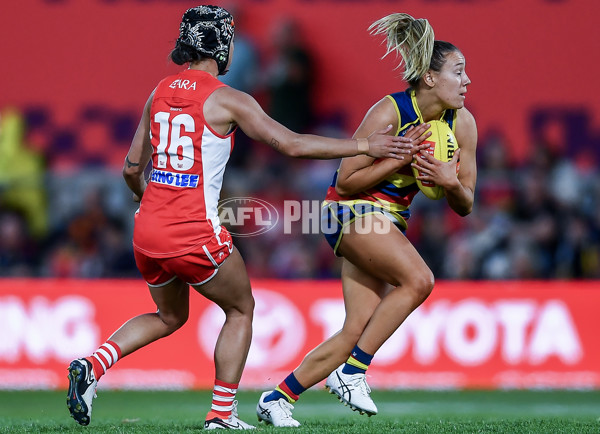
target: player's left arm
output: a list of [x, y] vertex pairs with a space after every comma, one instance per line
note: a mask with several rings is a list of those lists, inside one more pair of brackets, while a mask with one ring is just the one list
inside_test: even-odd
[[477, 132], [476, 125], [473, 115], [465, 108], [461, 108], [457, 114], [455, 134], [459, 147], [449, 162], [443, 162], [436, 159], [431, 155], [424, 151], [417, 154], [412, 165], [418, 168], [420, 173], [417, 179], [432, 182], [444, 188], [447, 202], [454, 211], [461, 216], [466, 216], [472, 211], [476, 179], [476, 164], [475, 153], [477, 141]]
[[477, 174], [476, 159], [477, 135], [477, 129], [475, 120], [473, 116], [466, 108], [458, 109], [455, 134], [459, 147], [458, 151], [454, 154], [453, 161], [456, 165], [460, 161], [457, 180], [459, 181], [444, 187], [447, 201], [449, 205], [455, 212], [461, 216], [465, 216], [471, 213], [473, 206]]
[[123, 170], [123, 176], [128, 186], [133, 193], [133, 200], [139, 202], [143, 196], [147, 183], [144, 177], [144, 171], [149, 162], [152, 155], [152, 149], [150, 137], [150, 110], [154, 94], [153, 91], [144, 107], [140, 121], [124, 163]]

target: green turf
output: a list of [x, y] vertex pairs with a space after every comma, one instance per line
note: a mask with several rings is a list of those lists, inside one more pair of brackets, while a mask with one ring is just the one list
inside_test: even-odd
[[[302, 424], [301, 428], [279, 429], [258, 425], [262, 432], [283, 432], [326, 434], [367, 433], [543, 433], [600, 433], [600, 391], [443, 391], [437, 392], [415, 391], [388, 392], [374, 391], [372, 395], [379, 408], [379, 414], [370, 418], [351, 411], [324, 391], [309, 391], [303, 395], [293, 414]], [[66, 391], [0, 391], [0, 433], [53, 433], [57, 432], [118, 433], [188, 433], [200, 430], [211, 400], [211, 392], [134, 392], [99, 390], [99, 397], [94, 402], [94, 411], [90, 427], [80, 427], [69, 417], [65, 402]], [[238, 393], [240, 417], [250, 423], [256, 423], [255, 406], [260, 392], [243, 391]]]

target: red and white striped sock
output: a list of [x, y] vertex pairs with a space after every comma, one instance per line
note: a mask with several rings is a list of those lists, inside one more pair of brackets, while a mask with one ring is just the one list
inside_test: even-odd
[[91, 356], [87, 358], [92, 364], [96, 380], [99, 380], [111, 366], [115, 364], [121, 357], [121, 350], [115, 342], [112, 341], [108, 341], [100, 346]]
[[216, 378], [213, 393], [213, 398], [211, 407], [211, 411], [207, 417], [207, 419], [210, 419], [210, 413], [212, 413], [222, 419], [228, 419], [232, 412], [233, 404], [237, 390], [239, 384], [226, 383], [217, 379]]

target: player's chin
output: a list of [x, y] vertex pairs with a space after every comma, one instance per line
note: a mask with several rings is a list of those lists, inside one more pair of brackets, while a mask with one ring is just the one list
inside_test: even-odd
[[465, 99], [466, 99], [464, 95], [459, 95], [458, 97], [452, 100], [452, 109], [460, 109], [464, 107], [465, 105]]
[[460, 95], [455, 98], [446, 101], [446, 109], [453, 109], [455, 110], [463, 108], [465, 105], [465, 99], [464, 95]]

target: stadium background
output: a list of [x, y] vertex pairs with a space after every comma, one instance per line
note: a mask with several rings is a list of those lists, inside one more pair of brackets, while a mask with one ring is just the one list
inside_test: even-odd
[[[274, 103], [286, 90], [273, 85], [290, 56], [302, 73], [307, 106], [296, 101], [298, 129], [335, 136], [350, 136], [369, 107], [385, 94], [403, 89], [393, 58], [380, 60], [385, 48], [365, 31], [371, 22], [387, 13], [402, 11], [430, 19], [438, 39], [450, 40], [464, 51], [471, 80], [466, 102], [479, 124], [479, 176], [475, 213], [464, 219], [455, 218], [443, 203], [417, 198], [408, 234], [439, 278], [436, 291], [420, 311], [423, 331], [416, 341], [395, 337], [388, 357], [379, 363], [377, 385], [392, 387], [600, 387], [599, 353], [590, 334], [598, 325], [600, 262], [600, 101], [600, 85], [595, 77], [599, 12], [593, 0], [425, 0], [389, 1], [251, 0], [218, 4], [235, 9], [239, 60], [256, 80], [243, 84], [275, 116], [285, 116]], [[7, 5], [0, 17], [3, 63], [0, 69], [0, 245], [0, 387], [65, 387], [63, 369], [69, 359], [93, 350], [108, 333], [140, 309], [152, 309], [132, 260], [130, 244], [133, 204], [119, 173], [145, 99], [160, 78], [178, 69], [167, 61], [183, 10], [196, 4], [186, 1], [87, 0], [26, 0]], [[304, 353], [336, 327], [340, 320], [339, 264], [319, 235], [284, 234], [276, 228], [263, 236], [237, 239], [257, 291], [257, 336], [244, 380], [252, 388], [270, 384], [295, 367]], [[211, 380], [210, 352], [202, 346], [220, 318], [197, 296], [193, 314], [185, 331], [123, 360], [104, 382], [113, 387], [208, 387]], [[338, 162], [292, 161], [239, 135], [228, 172], [223, 196], [256, 196], [280, 207], [284, 199], [320, 200]], [[300, 45], [286, 54], [273, 43], [285, 40], [283, 29], [292, 29]], [[197, 360], [196, 370], [171, 370], [178, 354]], [[243, 55], [243, 37], [253, 47]], [[333, 318], [329, 323], [319, 320], [325, 312]], [[126, 377], [140, 380], [125, 385]]]

